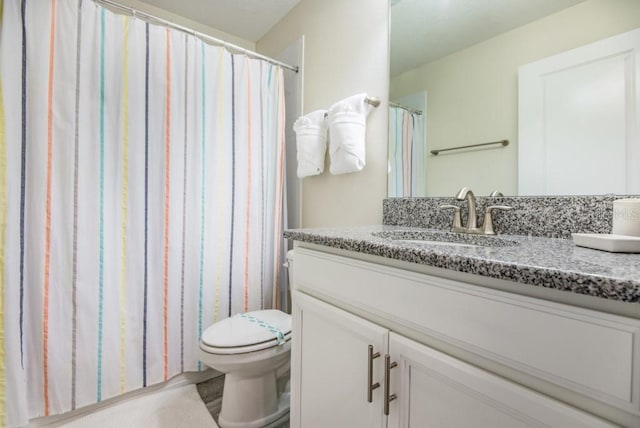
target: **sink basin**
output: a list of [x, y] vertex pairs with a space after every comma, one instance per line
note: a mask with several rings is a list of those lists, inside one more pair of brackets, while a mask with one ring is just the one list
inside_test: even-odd
[[518, 245], [518, 242], [494, 236], [465, 234], [431, 230], [412, 231], [408, 230], [406, 231], [391, 231], [373, 232], [372, 235], [377, 237], [394, 241], [401, 241], [407, 243], [426, 245], [433, 245], [463, 247], [505, 247]]

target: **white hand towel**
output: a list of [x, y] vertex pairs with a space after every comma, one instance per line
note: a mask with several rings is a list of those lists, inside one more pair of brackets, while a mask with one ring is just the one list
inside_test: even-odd
[[298, 163], [297, 174], [299, 178], [321, 174], [324, 170], [324, 164], [327, 142], [327, 129], [326, 110], [316, 110], [304, 116], [300, 116], [294, 124], [293, 128], [296, 133], [297, 151], [297, 159]]
[[333, 174], [341, 174], [361, 171], [365, 165], [365, 148], [366, 118], [372, 106], [365, 102], [367, 95], [363, 93], [349, 97], [336, 103], [330, 108], [328, 113], [330, 150], [329, 149], [331, 163], [329, 171]]

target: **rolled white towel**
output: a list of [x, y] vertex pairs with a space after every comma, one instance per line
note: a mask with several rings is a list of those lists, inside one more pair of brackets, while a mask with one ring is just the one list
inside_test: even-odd
[[294, 124], [293, 128], [296, 133], [297, 153], [297, 159], [298, 163], [297, 174], [299, 178], [321, 174], [324, 170], [324, 164], [327, 142], [327, 129], [326, 110], [316, 110], [297, 119]]
[[329, 171], [333, 174], [341, 174], [361, 171], [365, 165], [365, 149], [366, 119], [371, 107], [365, 100], [368, 94], [364, 93], [349, 97], [334, 104], [329, 110], [328, 114], [330, 150], [329, 150], [331, 163]]

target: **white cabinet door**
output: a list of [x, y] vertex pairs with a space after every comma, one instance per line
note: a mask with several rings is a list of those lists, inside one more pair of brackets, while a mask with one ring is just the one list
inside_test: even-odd
[[535, 392], [391, 332], [389, 338], [389, 353], [398, 366], [390, 370], [391, 382], [390, 393], [395, 393], [398, 398], [390, 402], [389, 428], [405, 427], [424, 428], [457, 428], [480, 427], [503, 428], [534, 427], [582, 428], [587, 427], [614, 427], [608, 423]]
[[382, 355], [372, 360], [372, 383], [383, 384], [383, 357], [388, 347], [388, 330], [309, 296], [293, 291], [293, 329], [291, 426], [305, 428], [326, 427], [339, 428], [381, 428], [386, 427], [386, 419], [383, 415], [382, 402], [382, 386], [373, 390], [372, 403], [368, 402], [368, 347], [372, 344], [374, 353]]

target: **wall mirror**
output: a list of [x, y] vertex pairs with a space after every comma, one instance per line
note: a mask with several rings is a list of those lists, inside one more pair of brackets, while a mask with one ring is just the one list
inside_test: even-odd
[[[533, 95], [545, 109], [540, 113], [520, 104], [524, 98], [520, 74], [532, 69], [544, 77], [550, 74], [535, 67], [551, 58], [571, 56], [573, 51], [640, 28], [640, 1], [633, 0], [391, 0], [390, 56], [389, 161], [388, 196], [452, 196], [463, 186], [471, 187], [477, 195], [487, 195], [496, 190], [506, 195], [636, 193], [640, 190], [640, 173], [612, 176], [620, 167], [605, 168], [618, 162], [630, 170], [640, 170], [639, 114], [640, 108], [640, 50], [632, 47], [615, 56], [615, 63], [605, 62], [575, 75], [529, 80], [538, 92]], [[617, 96], [615, 127], [595, 132], [586, 127], [596, 123], [612, 123], [603, 112], [612, 111], [600, 100]], [[613, 73], [623, 84], [607, 84], [606, 80], [587, 81], [581, 88], [568, 85], [581, 79], [598, 79]], [[538, 129], [528, 133], [521, 130], [524, 116], [536, 117]], [[562, 136], [564, 144], [552, 150], [553, 139], [547, 138], [550, 122], [554, 124], [553, 132]], [[430, 151], [504, 141], [509, 142], [443, 151], [434, 156]], [[542, 149], [528, 150], [521, 138], [532, 140]], [[546, 185], [557, 175], [563, 186]], [[583, 99], [586, 91], [605, 98]], [[599, 178], [587, 185], [581, 175]], [[587, 146], [583, 139], [597, 137], [597, 141]], [[591, 104], [590, 114], [580, 110]], [[533, 176], [522, 175], [527, 169], [534, 172]]]

